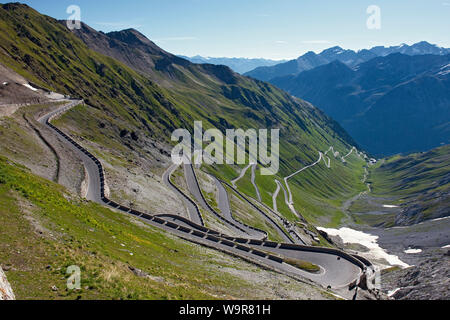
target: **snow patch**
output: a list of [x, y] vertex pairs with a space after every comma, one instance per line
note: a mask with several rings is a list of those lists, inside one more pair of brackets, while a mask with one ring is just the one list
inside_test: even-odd
[[450, 73], [450, 68], [449, 70], [445, 70], [438, 73], [438, 75], [442, 75], [442, 76], [446, 75]]
[[447, 246], [443, 246], [442, 249], [446, 249], [450, 248], [450, 245], [445, 245]]
[[450, 64], [448, 64], [444, 66], [440, 69], [443, 70], [439, 72], [438, 75], [445, 75], [450, 73]]
[[399, 206], [393, 205], [383, 205], [384, 208], [399, 208]]
[[429, 221], [433, 222], [445, 220], [449, 218], [450, 218], [450, 216], [446, 216], [448, 217], [444, 217], [431, 220]]
[[392, 290], [388, 292], [388, 296], [390, 297], [394, 296], [397, 292], [401, 290], [401, 288], [397, 288], [397, 289]]
[[399, 266], [403, 268], [411, 267], [409, 265], [400, 260], [397, 256], [389, 254], [383, 249], [378, 245], [377, 241], [379, 237], [359, 231], [348, 228], [335, 229], [321, 228], [317, 228], [322, 231], [323, 231], [332, 236], [339, 236], [345, 244], [359, 244], [370, 250], [366, 255], [370, 255], [372, 259], [381, 259], [385, 260], [392, 266]]
[[404, 251], [405, 253], [410, 254], [417, 254], [422, 252], [422, 250], [420, 249], [408, 249]]
[[27, 83], [28, 84], [24, 84], [22, 85], [33, 91], [37, 91], [39, 90], [33, 87], [29, 84]]

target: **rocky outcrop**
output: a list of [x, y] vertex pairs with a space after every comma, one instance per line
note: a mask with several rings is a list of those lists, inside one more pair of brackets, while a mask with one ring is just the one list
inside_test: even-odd
[[15, 113], [21, 107], [44, 102], [48, 100], [41, 91], [29, 86], [29, 82], [24, 78], [12, 70], [0, 63], [0, 117], [8, 117]]
[[450, 251], [447, 250], [444, 254], [437, 254], [416, 266], [407, 269], [395, 271], [383, 276], [382, 277], [382, 285], [386, 291], [392, 292], [391, 297], [397, 300], [450, 300]]
[[0, 267], [0, 300], [15, 300], [15, 296], [11, 287], [1, 266]]

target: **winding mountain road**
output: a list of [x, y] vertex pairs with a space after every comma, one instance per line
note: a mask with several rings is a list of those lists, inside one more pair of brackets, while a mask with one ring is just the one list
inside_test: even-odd
[[345, 162], [348, 157], [354, 152], [356, 152], [359, 156], [359, 154], [356, 148], [354, 146], [347, 155], [342, 157], [342, 161]]
[[165, 185], [181, 198], [183, 202], [186, 207], [191, 221], [197, 224], [202, 225], [204, 224], [200, 211], [195, 202], [186, 195], [173, 184], [170, 180], [171, 176], [176, 169], [180, 166], [173, 163], [164, 173], [162, 179]]
[[277, 187], [277, 188], [273, 194], [272, 198], [273, 204], [273, 210], [276, 212], [278, 212], [277, 198], [278, 198], [279, 192], [280, 192], [282, 187], [281, 183], [277, 180], [275, 180]]
[[[332, 145], [325, 153], [319, 152], [319, 159], [314, 163], [303, 168], [284, 178], [284, 180], [287, 190], [287, 196], [285, 191], [285, 200], [286, 204], [290, 209], [293, 214], [301, 218], [301, 216], [296, 210], [294, 206], [293, 196], [288, 181], [295, 176], [311, 168], [312, 168], [321, 163], [322, 159], [325, 165], [329, 170], [331, 167], [331, 159], [327, 156], [329, 152], [332, 152], [334, 158], [337, 158], [339, 156], [339, 152], [335, 151]], [[347, 155], [342, 157], [341, 160], [345, 163], [347, 158], [354, 152], [356, 153], [359, 158], [361, 155], [356, 148], [357, 147], [353, 147]], [[277, 185], [281, 184], [276, 180]], [[276, 201], [274, 197], [274, 205]], [[278, 186], [277, 189], [278, 191]]]
[[227, 228], [231, 229], [233, 233], [243, 237], [251, 236], [244, 229], [229, 220], [224, 218], [211, 207], [207, 202], [201, 190], [194, 168], [192, 164], [184, 164], [184, 170], [185, 178], [188, 188], [189, 192], [195, 197], [197, 203], [199, 203], [201, 207], [211, 215], [216, 217], [220, 219], [224, 223], [225, 223]]
[[319, 159], [314, 163], [303, 168], [284, 178], [284, 179], [287, 189], [289, 197], [289, 205], [293, 205], [293, 197], [292, 192], [289, 185], [288, 180], [292, 178], [297, 175], [306, 170], [314, 167], [319, 164], [323, 160], [328, 167], [330, 164], [329, 162], [328, 165], [327, 165], [324, 154], [321, 152], [319, 152]]
[[[73, 101], [38, 119], [39, 123], [48, 126], [62, 142], [75, 151], [85, 166], [87, 174], [87, 191], [86, 198], [90, 200], [134, 216], [151, 225], [184, 239], [235, 255], [259, 265], [264, 266], [285, 274], [299, 280], [308, 279], [325, 287], [332, 288], [338, 291], [340, 295], [350, 298], [355, 294], [346, 288], [353, 283], [357, 284], [363, 279], [362, 275], [369, 269], [370, 263], [363, 261], [340, 250], [296, 245], [286, 236], [288, 244], [271, 242], [245, 238], [234, 238], [204, 227], [201, 215], [197, 221], [193, 207], [188, 209], [192, 220], [179, 216], [163, 215], [152, 215], [128, 208], [108, 199], [105, 195], [105, 176], [102, 164], [96, 157], [51, 123], [55, 117], [82, 103], [82, 101]], [[315, 264], [320, 267], [321, 272], [316, 274], [305, 271], [285, 262], [283, 258], [295, 258]], [[177, 168], [171, 167], [164, 173], [164, 181], [170, 184], [170, 174]], [[252, 204], [263, 216], [267, 215]], [[195, 173], [189, 174], [189, 168], [186, 172], [195, 179]], [[201, 199], [196, 199], [201, 203]]]
[[74, 144], [72, 139], [57, 128], [50, 124], [51, 120], [72, 108], [84, 102], [82, 101], [76, 100], [49, 113], [38, 119], [38, 122], [49, 127], [63, 142], [69, 142], [65, 144], [74, 151], [82, 161], [87, 173], [87, 186], [86, 199], [98, 203], [102, 203], [102, 185], [99, 170], [96, 161], [98, 161], [95, 157], [78, 145]]
[[294, 242], [290, 237], [286, 231], [284, 231], [282, 227], [278, 224], [260, 208], [253, 203], [250, 199], [240, 192], [235, 188], [228, 184], [224, 181], [220, 181], [229, 187], [233, 192], [246, 202], [254, 209], [261, 214], [261, 215], [269, 225], [271, 225], [276, 231], [281, 238], [285, 241], [289, 243], [294, 243]]
[[253, 164], [250, 164], [242, 170], [238, 178], [235, 179], [231, 181], [231, 185], [232, 184], [234, 188], [237, 188], [236, 183], [244, 177], [247, 171], [252, 165]]
[[266, 239], [268, 235], [264, 231], [253, 228], [242, 223], [238, 221], [233, 217], [230, 205], [230, 201], [226, 190], [222, 183], [215, 177], [211, 176], [215, 183], [218, 190], [218, 205], [219, 209], [225, 218], [226, 219], [238, 225], [247, 232], [247, 234], [253, 238], [258, 239]]
[[256, 174], [257, 164], [253, 164], [252, 167], [251, 182], [254, 187], [257, 197], [258, 201], [261, 202], [262, 202], [262, 198], [260, 192], [260, 191], [256, 183]]

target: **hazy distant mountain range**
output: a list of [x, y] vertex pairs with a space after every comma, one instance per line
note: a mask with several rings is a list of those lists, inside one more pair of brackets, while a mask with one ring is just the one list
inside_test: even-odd
[[[377, 57], [352, 68], [338, 60], [299, 74], [271, 79], [272, 83], [294, 95], [302, 98], [316, 105], [340, 123], [364, 149], [378, 156], [404, 152], [425, 151], [441, 145], [450, 143], [450, 55], [424, 55], [412, 56], [399, 53], [395, 53], [384, 57]], [[410, 47], [405, 52], [418, 52]]]
[[423, 41], [410, 46], [405, 44], [399, 46], [387, 47], [378, 46], [369, 50], [365, 49], [360, 51], [346, 50], [338, 46], [330, 48], [318, 54], [313, 52], [309, 52], [297, 59], [271, 66], [262, 66], [244, 74], [259, 80], [268, 81], [274, 78], [292, 75], [296, 75], [304, 71], [310, 70], [337, 60], [351, 67], [352, 67], [380, 56], [386, 56], [395, 53], [399, 53], [407, 55], [422, 55], [426, 54], [441, 55], [450, 54], [450, 49], [442, 48], [424, 41]]
[[283, 63], [287, 60], [279, 60], [259, 59], [237, 58], [221, 58], [203, 57], [198, 55], [193, 57], [179, 56], [190, 61], [193, 63], [201, 64], [205, 64], [224, 65], [230, 67], [232, 70], [241, 74], [248, 72], [256, 68], [261, 67], [268, 67]]

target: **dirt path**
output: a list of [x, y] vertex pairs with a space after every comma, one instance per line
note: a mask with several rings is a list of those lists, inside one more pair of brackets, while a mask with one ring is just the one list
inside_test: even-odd
[[[286, 187], [288, 196], [286, 198], [286, 203], [294, 215], [301, 217], [295, 209], [294, 204], [293, 197], [288, 181], [295, 176], [308, 169], [312, 168], [321, 163], [322, 159], [328, 169], [331, 169], [331, 160], [329, 156], [328, 158], [328, 153], [332, 152], [333, 156], [336, 160], [340, 153], [335, 151], [332, 145], [325, 153], [319, 152], [319, 159], [314, 163], [299, 170], [288, 176], [284, 178], [284, 180]], [[346, 201], [342, 210], [347, 211], [351, 204], [359, 198], [363, 193], [361, 193], [353, 198]], [[346, 158], [350, 156], [353, 152], [359, 157], [361, 157], [361, 153], [359, 153], [356, 147], [352, 147], [349, 153], [341, 158], [342, 162], [346, 162]], [[363, 180], [367, 180], [368, 173], [366, 168], [366, 174]], [[369, 190], [370, 192], [370, 185], [368, 185]]]

